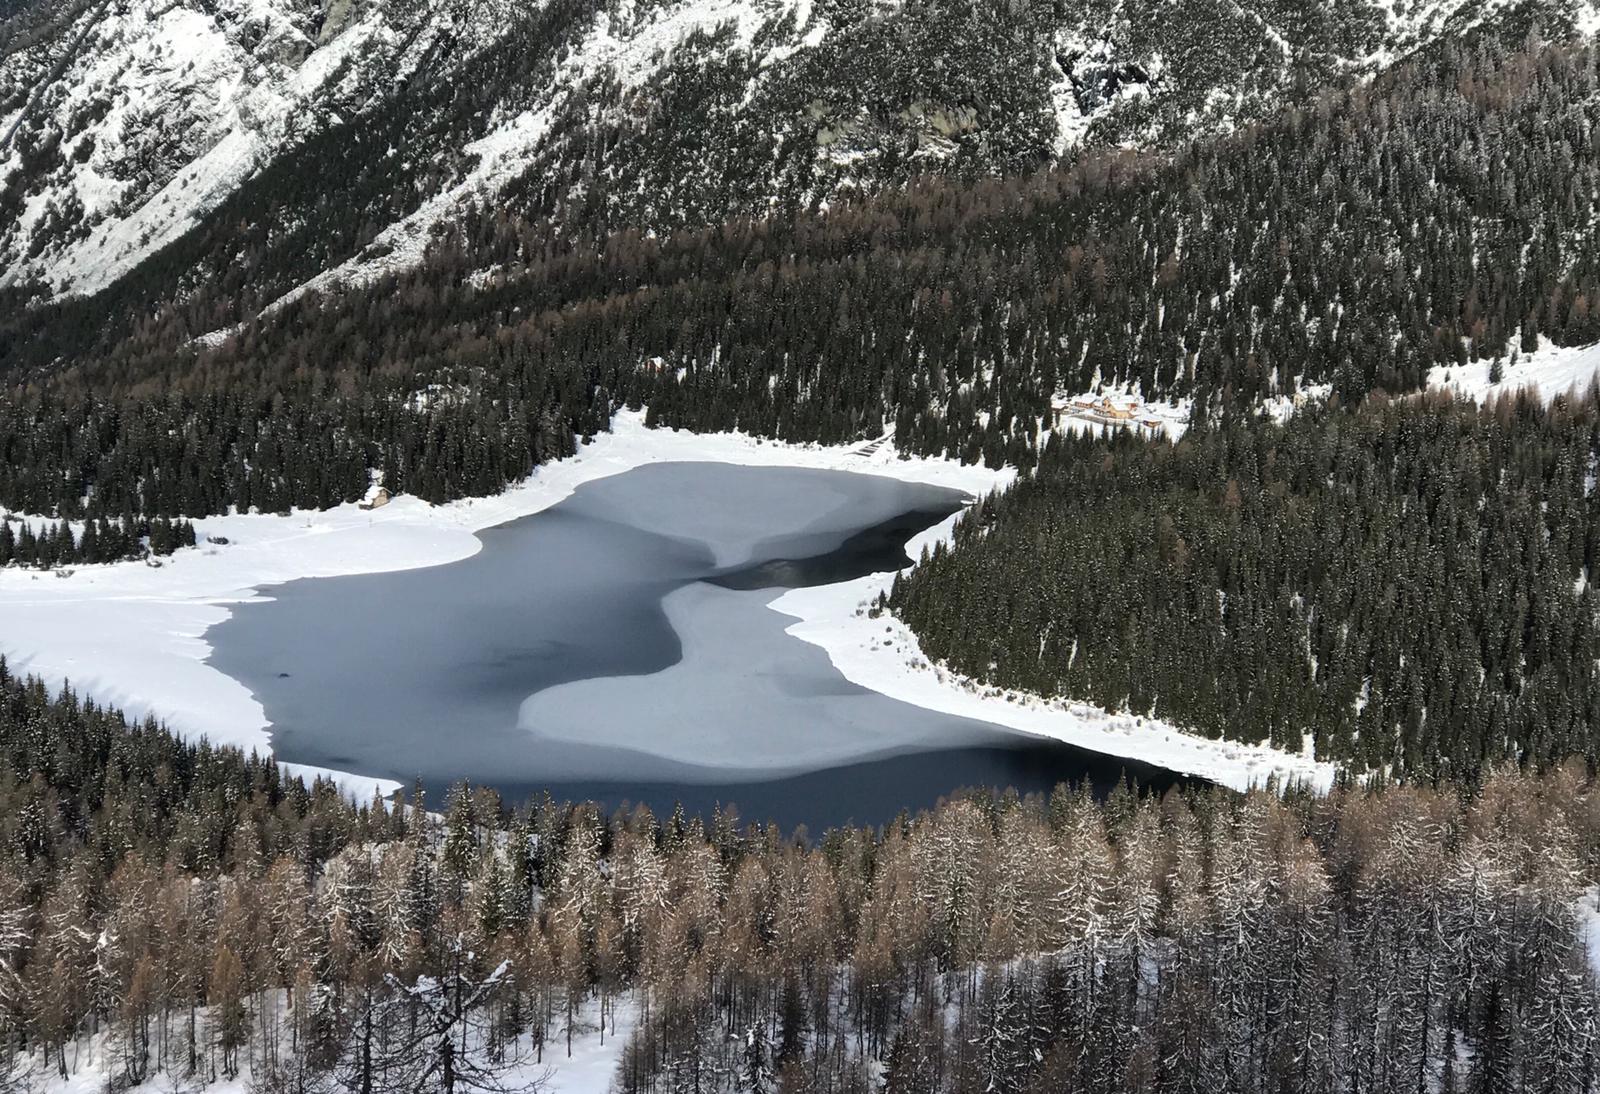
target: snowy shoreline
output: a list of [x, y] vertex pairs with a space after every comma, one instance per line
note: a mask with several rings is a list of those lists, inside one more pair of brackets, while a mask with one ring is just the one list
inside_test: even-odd
[[[872, 618], [868, 611], [879, 595], [890, 590], [895, 575], [889, 572], [834, 585], [790, 590], [769, 606], [799, 620], [787, 632], [825, 649], [837, 669], [850, 681], [897, 700], [954, 715], [982, 720], [1023, 733], [1205, 779], [1240, 790], [1276, 779], [1280, 784], [1297, 783], [1324, 790], [1332, 786], [1336, 765], [1264, 746], [1199, 737], [1156, 718], [1108, 711], [1087, 703], [1043, 698], [975, 683], [924, 656], [915, 634], [898, 618], [886, 612]], [[914, 538], [907, 546], [910, 557], [919, 558], [924, 547], [950, 540], [958, 514]]]
[[[546, 465], [501, 495], [433, 506], [406, 495], [373, 512], [349, 504], [325, 511], [212, 517], [194, 521], [200, 537], [225, 537], [229, 544], [182, 551], [157, 568], [138, 562], [79, 568], [68, 576], [14, 569], [0, 570], [0, 650], [15, 672], [32, 673], [54, 688], [69, 681], [78, 692], [139, 718], [154, 714], [182, 735], [269, 752], [272, 734], [263, 708], [243, 685], [207, 664], [207, 631], [228, 616], [233, 605], [264, 597], [269, 586], [297, 579], [383, 572], [444, 564], [470, 556], [482, 548], [475, 532], [550, 508], [585, 483], [658, 461], [706, 461], [853, 471], [960, 489], [976, 497], [1009, 483], [1016, 473], [933, 459], [900, 459], [890, 443], [833, 447], [782, 444], [730, 433], [707, 435], [644, 427], [642, 414], [622, 412], [612, 428], [569, 459]], [[977, 692], [923, 660], [911, 634], [898, 620], [869, 618], [864, 606], [890, 585], [893, 574], [879, 574], [847, 583], [788, 591], [770, 606], [796, 620], [788, 632], [821, 648], [852, 683], [925, 708], [984, 720], [1013, 730], [1242, 787], [1275, 775], [1326, 786], [1334, 767], [1282, 752], [1190, 736], [1163, 723], [1088, 707]], [[357, 795], [394, 788], [392, 782], [327, 771]], [[911, 541], [910, 555], [952, 532], [953, 517]]]

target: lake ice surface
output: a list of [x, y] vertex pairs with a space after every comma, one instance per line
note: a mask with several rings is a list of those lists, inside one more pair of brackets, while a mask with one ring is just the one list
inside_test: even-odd
[[[295, 581], [269, 590], [269, 599], [242, 605], [210, 634], [212, 664], [249, 686], [273, 723], [274, 752], [285, 760], [438, 786], [462, 778], [521, 791], [552, 784], [602, 784], [610, 787], [751, 784], [855, 765], [862, 773], [888, 758], [915, 753], [950, 753], [949, 790], [970, 781], [965, 772], [989, 770], [994, 750], [1039, 746], [999, 727], [898, 702], [844, 680], [823, 650], [784, 633], [792, 619], [767, 607], [789, 586], [844, 580], [905, 565], [904, 540], [958, 508], [966, 499], [956, 491], [860, 473], [708, 463], [660, 463], [587, 483], [549, 510], [480, 533], [484, 549], [468, 559], [427, 569]], [[928, 786], [939, 784], [938, 766], [914, 766]]]

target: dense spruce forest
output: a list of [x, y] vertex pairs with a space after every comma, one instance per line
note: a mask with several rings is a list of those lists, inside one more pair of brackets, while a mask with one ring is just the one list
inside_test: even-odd
[[364, 396], [348, 398], [272, 392], [266, 385], [192, 396], [177, 393], [141, 400], [45, 395], [13, 403], [0, 398], [0, 504], [20, 512], [60, 514], [67, 517], [148, 514], [158, 517], [201, 516], [230, 510], [284, 512], [294, 507], [325, 508], [362, 497], [379, 468], [389, 489], [436, 501], [496, 493], [545, 460], [573, 454], [579, 435], [592, 435], [609, 423], [610, 407], [588, 390], [577, 366], [536, 376], [537, 388], [504, 394], [485, 380], [471, 391], [457, 388], [400, 399], [392, 386], [373, 385]]
[[1210, 412], [1324, 382], [1351, 403], [1371, 389], [1414, 390], [1433, 366], [1600, 338], [1600, 250], [1594, 246], [1600, 104], [1593, 47], [1484, 37], [1442, 45], [1363, 85], [1332, 92], [1226, 139], [1191, 144], [1170, 155], [1094, 152], [1067, 166], [992, 181], [937, 176], [833, 205], [659, 233], [543, 221], [537, 203], [505, 202], [438, 240], [422, 269], [341, 296], [306, 295], [202, 348], [187, 341], [211, 326], [226, 276], [205, 281], [92, 354], [74, 356], [51, 342], [56, 307], [29, 310], [0, 342], [14, 387], [0, 404], [0, 504], [34, 511], [199, 514], [236, 504], [321, 505], [360, 494], [368, 467], [435, 500], [497, 488], [602, 427], [615, 406], [648, 404], [657, 423], [828, 442], [876, 435], [891, 422], [903, 450], [1030, 466], [1050, 394], [1134, 381], [1152, 399], [1192, 397]]
[[1573, 755], [1600, 759], [1600, 643], [1591, 578], [1600, 562], [1600, 502], [1593, 475], [1600, 458], [1600, 388], [1545, 406], [1537, 394], [1506, 395], [1482, 407], [1443, 395], [1369, 400], [1354, 412], [1314, 405], [1283, 423], [1240, 413], [1170, 444], [1068, 434], [1053, 436], [1034, 474], [964, 515], [951, 550], [941, 545], [895, 584], [891, 607], [915, 629], [927, 654], [983, 681], [1155, 714], [1211, 736], [1263, 742], [1297, 751], [1310, 736], [1320, 757], [1427, 779], [1465, 775], [1508, 758], [1543, 766]]
[[1600, 876], [1600, 787], [1577, 765], [1533, 775], [1500, 768], [1472, 787], [1337, 787], [1330, 794], [1177, 790], [1159, 799], [1120, 790], [1102, 802], [1064, 786], [1045, 799], [975, 792], [880, 829], [785, 834], [720, 813], [708, 821], [549, 803], [511, 812], [488, 791], [453, 791], [441, 818], [402, 804], [353, 805], [330, 784], [288, 777], [272, 762], [174, 736], [0, 669], [0, 1038], [11, 1083], [28, 1090], [60, 1075], [99, 1076], [113, 1088], [157, 1077], [181, 1084], [236, 1076], [262, 1091], [523, 1090], [578, 1039], [630, 1028], [613, 1087], [620, 1091], [883, 1091], [892, 1094], [985, 1091], [1586, 1091], [1596, 1083], [1596, 1007], [1579, 895]]

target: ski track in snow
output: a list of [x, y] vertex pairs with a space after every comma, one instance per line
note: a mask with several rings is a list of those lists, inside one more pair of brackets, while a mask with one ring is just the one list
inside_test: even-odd
[[[207, 664], [207, 630], [227, 617], [232, 605], [257, 599], [267, 586], [300, 578], [391, 571], [446, 563], [472, 555], [482, 546], [474, 532], [553, 506], [584, 483], [663, 459], [859, 471], [951, 487], [979, 496], [1009, 483], [1015, 473], [928, 459], [900, 460], [891, 444], [848, 447], [797, 446], [766, 442], [738, 434], [702, 435], [644, 427], [642, 415], [625, 412], [577, 456], [542, 467], [501, 495], [435, 506], [406, 495], [373, 512], [348, 504], [328, 511], [208, 517], [194, 521], [203, 546], [178, 552], [158, 567], [130, 561], [52, 573], [11, 568], [0, 571], [0, 648], [14, 671], [36, 674], [53, 688], [69, 681], [80, 692], [122, 708], [132, 717], [159, 716], [180, 734], [267, 751], [272, 738], [264, 709], [243, 685]], [[824, 649], [840, 672], [854, 683], [907, 702], [1242, 787], [1274, 774], [1328, 786], [1334, 767], [1299, 755], [1191, 736], [1156, 720], [1106, 712], [1085, 705], [976, 692], [962, 680], [925, 664], [910, 633], [894, 620], [869, 618], [865, 605], [893, 580], [886, 574], [784, 594], [771, 607], [796, 619], [789, 632]], [[380, 780], [340, 774], [350, 792], [362, 795], [394, 787]], [[953, 529], [953, 518], [912, 541], [911, 556]], [[205, 544], [206, 537], [227, 537], [228, 545]]]

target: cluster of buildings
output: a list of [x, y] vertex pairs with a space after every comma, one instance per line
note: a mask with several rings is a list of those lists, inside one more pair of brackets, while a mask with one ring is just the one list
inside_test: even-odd
[[1154, 433], [1161, 432], [1167, 423], [1138, 398], [1130, 395], [1116, 396], [1106, 395], [1097, 397], [1096, 396], [1059, 396], [1052, 400], [1052, 427], [1057, 430], [1075, 420], [1116, 428], [1127, 428]]

